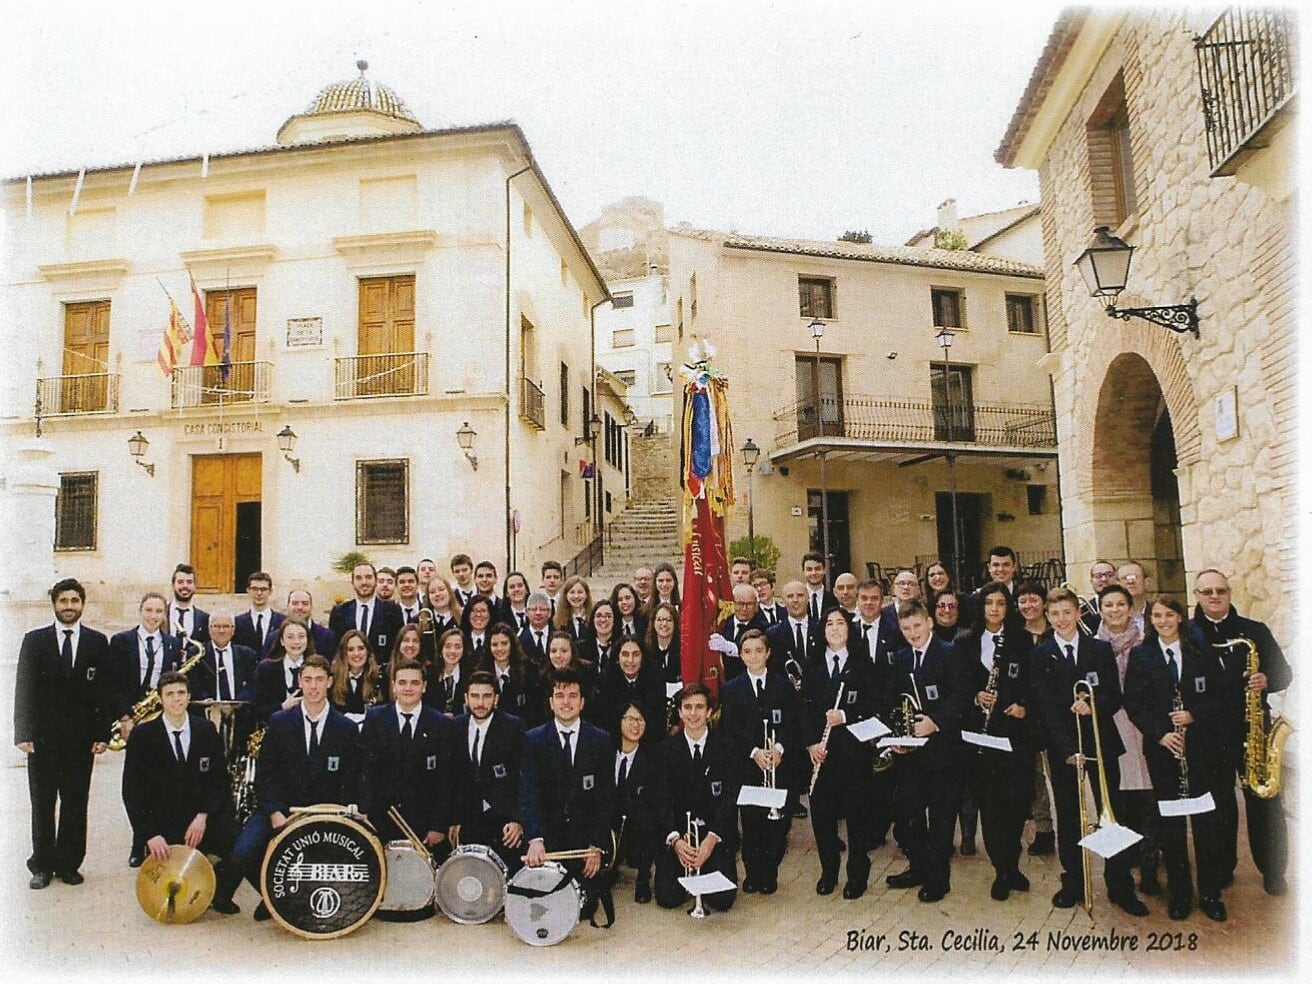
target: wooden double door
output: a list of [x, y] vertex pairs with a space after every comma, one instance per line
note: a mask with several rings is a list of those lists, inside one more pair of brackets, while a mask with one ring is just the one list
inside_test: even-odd
[[193, 483], [191, 504], [191, 538], [190, 561], [196, 570], [197, 590], [225, 593], [243, 593], [247, 576], [261, 569], [262, 495], [262, 454], [249, 454], [193, 456]]

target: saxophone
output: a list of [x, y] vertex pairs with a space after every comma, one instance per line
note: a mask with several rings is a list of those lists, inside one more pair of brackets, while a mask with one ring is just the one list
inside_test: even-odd
[[257, 763], [267, 726], [261, 725], [253, 731], [247, 739], [245, 754], [234, 759], [230, 768], [231, 786], [231, 794], [238, 823], [244, 823], [254, 811], [256, 806], [254, 787]]
[[[1245, 687], [1245, 715], [1246, 731], [1243, 772], [1240, 777], [1241, 785], [1263, 800], [1273, 798], [1280, 792], [1281, 780], [1280, 775], [1284, 746], [1294, 729], [1283, 716], [1275, 720], [1268, 731], [1266, 710], [1263, 701], [1263, 693]], [[1215, 646], [1227, 649], [1237, 646], [1247, 649], [1245, 681], [1259, 671], [1260, 663], [1256, 644], [1251, 639], [1240, 637]]]
[[[128, 713], [133, 726], [140, 724], [159, 715], [162, 709], [158, 688], [151, 690], [140, 700], [133, 705]], [[195, 653], [177, 668], [179, 673], [187, 674], [200, 661], [204, 653], [204, 647], [189, 636], [183, 636], [184, 647], [195, 647]], [[122, 735], [122, 720], [117, 720], [112, 723], [109, 742], [107, 746], [110, 751], [124, 751], [128, 740]]]
[[[921, 712], [921, 706], [917, 696], [903, 692], [898, 703], [890, 713], [890, 731], [892, 737], [912, 737], [915, 715]], [[896, 760], [892, 746], [881, 749], [873, 764], [873, 772], [880, 773], [890, 769]]]

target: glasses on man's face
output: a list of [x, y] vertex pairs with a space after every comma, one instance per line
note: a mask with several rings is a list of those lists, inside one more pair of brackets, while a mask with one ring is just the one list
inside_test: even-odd
[[1116, 575], [1114, 571], [1095, 572], [1092, 576], [1094, 581], [1101, 581], [1114, 579]]
[[1213, 588], [1207, 588], [1197, 589], [1197, 594], [1204, 597], [1219, 597], [1228, 595], [1231, 590], [1227, 587], [1215, 587]]

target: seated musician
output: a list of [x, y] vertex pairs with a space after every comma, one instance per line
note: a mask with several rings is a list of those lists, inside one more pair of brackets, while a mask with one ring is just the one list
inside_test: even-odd
[[404, 835], [389, 815], [389, 807], [396, 807], [408, 825], [430, 849], [444, 847], [447, 837], [447, 787], [443, 771], [449, 721], [439, 711], [422, 703], [425, 687], [423, 666], [416, 660], [403, 658], [391, 664], [393, 702], [369, 708], [360, 734], [363, 747], [362, 805], [382, 841], [400, 840]]
[[[603, 887], [593, 883], [602, 868], [602, 847], [609, 848], [615, 789], [614, 745], [606, 732], [580, 719], [585, 703], [581, 678], [572, 668], [553, 669], [549, 676], [551, 719], [526, 733], [520, 776], [520, 803], [528, 845], [524, 863], [533, 868], [544, 864], [549, 852], [588, 850], [586, 858], [568, 860], [564, 865], [580, 882], [588, 901], [582, 915], [590, 916]], [[559, 640], [572, 641], [568, 635], [559, 632], [552, 639], [552, 649]]]
[[[256, 779], [257, 810], [247, 821], [217, 879], [215, 899], [222, 905], [229, 904], [243, 874], [258, 891], [260, 871], [266, 848], [274, 833], [290, 820], [293, 807], [326, 804], [346, 805], [360, 803], [359, 775], [362, 762], [359, 731], [355, 724], [327, 703], [331, 679], [327, 659], [312, 653], [301, 662], [298, 683], [303, 696], [290, 707], [272, 714], [262, 745]], [[254, 913], [257, 922], [272, 918], [263, 901]], [[285, 641], [287, 626], [298, 626], [304, 636], [304, 626], [290, 619], [281, 627]]]
[[[802, 762], [801, 701], [792, 684], [781, 675], [768, 669], [770, 651], [764, 631], [749, 628], [740, 639], [740, 655], [746, 671], [724, 685], [720, 728], [730, 745], [732, 760], [739, 773], [741, 785], [765, 786], [767, 771], [775, 788], [788, 789], [790, 775], [798, 771], [794, 764]], [[743, 892], [772, 894], [778, 889], [777, 872], [785, 850], [790, 818], [781, 807], [778, 819], [769, 819], [769, 808], [746, 806], [740, 808], [742, 824]]]
[[[658, 828], [664, 839], [656, 859], [655, 898], [662, 908], [682, 906], [690, 897], [677, 880], [691, 873], [709, 874], [717, 870], [737, 886], [736, 774], [728, 742], [722, 733], [709, 730], [710, 694], [706, 686], [695, 682], [684, 687], [677, 696], [681, 728], [677, 734], [666, 738], [658, 748]], [[704, 904], [718, 911], [727, 911], [735, 903], [737, 887], [703, 896]]]
[[[179, 844], [214, 855], [227, 855], [237, 834], [228, 795], [228, 777], [222, 740], [213, 724], [200, 715], [187, 713], [191, 690], [186, 675], [169, 670], [161, 675], [158, 690], [162, 707], [161, 715], [134, 728], [127, 744], [122, 781], [122, 794], [135, 839], [152, 859], [162, 861], [168, 859], [170, 845]], [[212, 900], [211, 907], [225, 915], [240, 911], [229, 896]]]
[[471, 674], [465, 690], [466, 712], [455, 718], [447, 730], [446, 773], [452, 792], [449, 837], [452, 848], [465, 843], [483, 844], [495, 850], [512, 873], [520, 867], [523, 843], [519, 795], [520, 768], [525, 727], [522, 720], [500, 708], [495, 674], [481, 669]]

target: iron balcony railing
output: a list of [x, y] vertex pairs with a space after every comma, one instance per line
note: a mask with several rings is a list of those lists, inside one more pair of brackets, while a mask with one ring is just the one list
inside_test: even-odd
[[37, 417], [109, 412], [116, 412], [118, 408], [119, 392], [119, 373], [102, 373], [98, 374], [64, 375], [37, 379]]
[[176, 367], [172, 375], [172, 407], [176, 409], [204, 406], [212, 406], [269, 401], [273, 363], [265, 361], [259, 362], [232, 362], [225, 371], [221, 365]]
[[521, 418], [535, 427], [540, 431], [546, 429], [546, 418], [545, 397], [543, 389], [526, 376], [521, 378], [521, 405], [520, 414]]
[[1266, 145], [1267, 131], [1295, 94], [1298, 70], [1295, 61], [1296, 25], [1292, 11], [1257, 7], [1229, 7], [1203, 35], [1194, 38], [1208, 153], [1213, 176], [1232, 175], [1243, 161], [1244, 153]]
[[429, 354], [425, 352], [406, 352], [342, 357], [334, 359], [334, 399], [341, 400], [395, 396], [420, 396], [428, 394]]
[[1049, 406], [1012, 404], [954, 406], [951, 410], [935, 401], [846, 396], [841, 400], [832, 398], [798, 401], [775, 412], [777, 448], [820, 436], [871, 442], [910, 443], [957, 443], [993, 447], [1056, 448], [1055, 413]]

